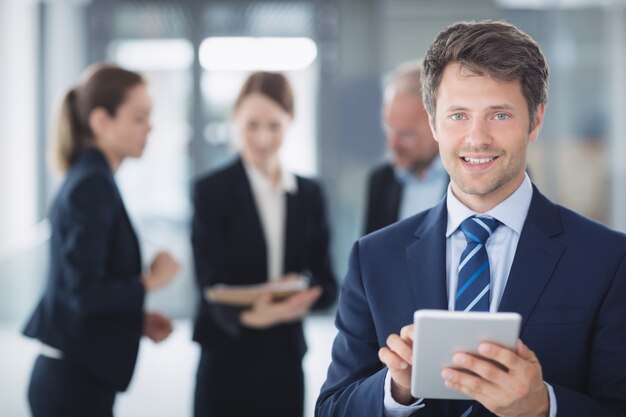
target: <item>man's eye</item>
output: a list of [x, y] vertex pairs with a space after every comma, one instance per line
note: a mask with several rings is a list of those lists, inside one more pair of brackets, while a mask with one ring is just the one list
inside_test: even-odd
[[463, 120], [463, 118], [464, 118], [462, 114], [460, 114], [456, 113], [458, 114], [453, 114], [451, 115], [451, 119], [457, 121]]
[[505, 120], [509, 118], [509, 115], [505, 113], [497, 113], [495, 117], [496, 120]]

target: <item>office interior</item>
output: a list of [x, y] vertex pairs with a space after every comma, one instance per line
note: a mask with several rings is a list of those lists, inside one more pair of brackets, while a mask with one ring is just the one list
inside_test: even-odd
[[[351, 244], [362, 234], [367, 171], [387, 158], [380, 114], [383, 77], [399, 63], [421, 57], [435, 35], [445, 26], [459, 20], [505, 19], [537, 39], [551, 66], [547, 117], [538, 141], [529, 146], [529, 163], [532, 179], [548, 197], [616, 229], [626, 231], [626, 94], [626, 1], [620, 0], [223, 0], [0, 0], [0, 337], [0, 417], [27, 417], [26, 384], [38, 344], [19, 335], [45, 284], [49, 230], [46, 211], [61, 179], [49, 162], [50, 129], [61, 93], [74, 83], [88, 63], [107, 60], [146, 74], [154, 101], [153, 128], [143, 159], [125, 162], [116, 177], [141, 242], [144, 260], [163, 248], [177, 255], [183, 266], [174, 284], [148, 298], [148, 307], [163, 311], [177, 319], [173, 336], [159, 346], [143, 340], [136, 372], [129, 391], [117, 398], [117, 416], [191, 416], [194, 374], [199, 348], [191, 342], [190, 329], [197, 297], [190, 246], [191, 188], [195, 177], [221, 166], [235, 155], [229, 112], [245, 75], [259, 67], [286, 72], [295, 87], [296, 117], [281, 158], [286, 166], [298, 174], [319, 178], [325, 191], [332, 235], [332, 256], [335, 273], [341, 281]], [[324, 379], [334, 333], [332, 310], [305, 320], [309, 349], [304, 365], [307, 378], [306, 416], [312, 416], [314, 400]]]

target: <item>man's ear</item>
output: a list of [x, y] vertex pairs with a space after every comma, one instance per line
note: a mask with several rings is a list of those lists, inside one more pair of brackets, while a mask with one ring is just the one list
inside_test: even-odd
[[534, 125], [533, 129], [529, 132], [529, 141], [531, 142], [536, 140], [540, 131], [542, 127], [545, 114], [546, 104], [541, 102], [537, 107], [535, 114], [534, 121]]
[[111, 118], [106, 110], [102, 107], [97, 107], [90, 112], [89, 119], [89, 125], [93, 133], [96, 135], [102, 134], [105, 129], [106, 129]]
[[433, 116], [429, 114], [428, 118], [428, 122], [434, 139], [437, 143], [438, 141], [437, 134], [436, 132], [434, 116]]

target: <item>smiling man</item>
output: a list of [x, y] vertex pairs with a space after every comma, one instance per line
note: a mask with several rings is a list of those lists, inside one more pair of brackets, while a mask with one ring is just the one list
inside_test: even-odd
[[536, 139], [542, 124], [546, 102], [541, 102], [534, 111], [531, 119], [519, 80], [501, 80], [458, 62], [448, 64], [442, 74], [437, 100], [438, 115], [430, 118], [431, 127], [439, 146], [444, 165], [453, 179], [451, 185], [454, 195], [469, 208], [480, 213], [486, 212], [511, 195], [520, 186], [525, 176], [527, 144]]
[[[339, 331], [333, 347], [333, 360], [316, 406], [316, 416], [396, 416], [455, 417], [482, 416], [531, 417], [565, 417], [626, 416], [626, 237], [550, 201], [531, 183], [525, 172], [528, 145], [538, 138], [546, 110], [548, 66], [537, 44], [527, 35], [508, 23], [487, 21], [476, 23], [457, 23], [443, 30], [430, 46], [424, 62], [423, 97], [434, 139], [438, 142], [440, 155], [451, 180], [445, 200], [436, 206], [358, 241], [354, 246], [340, 296], [336, 322]], [[413, 398], [410, 393], [413, 325], [413, 311], [426, 308], [471, 311], [513, 311], [523, 316], [520, 338], [514, 351], [484, 341], [478, 348], [483, 358], [459, 352], [452, 358], [456, 368], [442, 369], [441, 376], [448, 387], [468, 395], [473, 401], [460, 401]]]

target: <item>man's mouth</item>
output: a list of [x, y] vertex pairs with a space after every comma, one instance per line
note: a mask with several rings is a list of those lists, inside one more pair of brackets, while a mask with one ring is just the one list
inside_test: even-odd
[[485, 164], [490, 162], [496, 159], [497, 157], [482, 158], [462, 157], [463, 160], [468, 163], [477, 165], [478, 164]]

